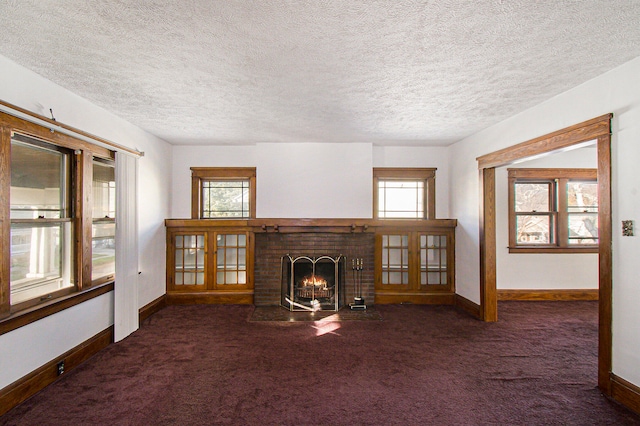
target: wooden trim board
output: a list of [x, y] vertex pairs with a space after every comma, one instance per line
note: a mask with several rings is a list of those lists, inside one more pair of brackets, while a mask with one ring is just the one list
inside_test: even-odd
[[637, 386], [611, 373], [610, 377], [611, 387], [611, 397], [615, 400], [636, 413], [640, 415], [640, 387]]
[[454, 306], [462, 310], [480, 320], [482, 319], [480, 305], [477, 304], [462, 296], [458, 294], [455, 294]]
[[598, 300], [599, 293], [599, 289], [586, 289], [564, 290], [517, 290], [499, 289], [497, 292], [499, 301], [508, 301], [512, 300], [525, 301], [594, 301]]
[[166, 295], [167, 294], [163, 294], [163, 295], [147, 304], [139, 309], [139, 324], [141, 324], [149, 317], [163, 309], [167, 306]]

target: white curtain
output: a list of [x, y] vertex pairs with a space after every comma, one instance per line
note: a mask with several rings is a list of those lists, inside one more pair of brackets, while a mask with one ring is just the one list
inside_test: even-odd
[[116, 151], [116, 274], [114, 296], [114, 339], [117, 343], [139, 328], [138, 301], [138, 232], [137, 209], [138, 174], [138, 157]]

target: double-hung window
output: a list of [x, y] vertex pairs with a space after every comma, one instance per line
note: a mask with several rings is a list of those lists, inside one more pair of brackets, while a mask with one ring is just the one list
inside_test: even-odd
[[374, 218], [379, 219], [435, 219], [435, 168], [373, 168], [373, 175], [374, 187], [373, 191], [374, 199]]
[[256, 168], [228, 168], [206, 167], [192, 167], [192, 218], [207, 219], [247, 219], [255, 217], [256, 183]]
[[574, 252], [597, 251], [598, 239], [598, 188], [595, 169], [509, 169], [509, 247], [511, 252], [543, 252], [555, 251]]
[[69, 291], [75, 284], [72, 258], [74, 243], [72, 176], [73, 152], [69, 150], [25, 136], [14, 134], [11, 141], [10, 219], [11, 223], [10, 252], [10, 299], [12, 305], [24, 304], [24, 302], [45, 300]]

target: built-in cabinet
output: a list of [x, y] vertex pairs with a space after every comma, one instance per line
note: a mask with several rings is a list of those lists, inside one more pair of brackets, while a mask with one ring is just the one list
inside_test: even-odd
[[[167, 231], [167, 302], [172, 303], [221, 303], [254, 304], [254, 257], [261, 255], [255, 251], [256, 235], [277, 233], [305, 235], [319, 247], [326, 241], [313, 240], [314, 235], [340, 234], [344, 235], [368, 233], [375, 242], [357, 250], [350, 256], [362, 258], [365, 250], [371, 250], [368, 264], [363, 265], [366, 270], [373, 271], [371, 285], [375, 292], [373, 301], [369, 297], [367, 303], [430, 303], [453, 304], [455, 296], [455, 220], [425, 220], [413, 221], [326, 219], [274, 219], [227, 220], [171, 219], [166, 221]], [[281, 280], [281, 264], [265, 268], [260, 274], [262, 281], [274, 281], [279, 289]], [[346, 247], [330, 246], [328, 255], [349, 254], [339, 252]], [[278, 253], [278, 260], [287, 253]]]
[[435, 232], [410, 231], [399, 229], [376, 233], [375, 268], [375, 283], [376, 303], [449, 303], [455, 292], [454, 266], [455, 260], [455, 241], [453, 228]]
[[190, 303], [195, 301], [216, 303], [253, 303], [253, 233], [242, 229], [222, 228], [193, 229], [180, 227], [167, 229], [167, 295], [170, 301]]

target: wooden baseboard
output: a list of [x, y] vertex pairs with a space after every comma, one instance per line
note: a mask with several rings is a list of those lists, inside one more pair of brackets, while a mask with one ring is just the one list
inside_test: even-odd
[[589, 301], [598, 300], [599, 296], [599, 289], [593, 289], [559, 290], [504, 290], [497, 290], [498, 300], [501, 301], [515, 300], [522, 301], [581, 301], [585, 300]]
[[431, 304], [454, 305], [454, 293], [435, 294], [433, 293], [428, 294], [420, 293], [410, 293], [380, 292], [376, 291], [374, 299], [374, 304], [401, 304], [405, 303], [412, 304]]
[[252, 305], [254, 302], [254, 291], [248, 291], [246, 292], [195, 292], [183, 293], [171, 292], [166, 294], [166, 305], [187, 304], [248, 304]]
[[144, 320], [145, 320], [152, 315], [163, 309], [167, 306], [166, 298], [166, 294], [156, 299], [139, 309], [139, 324], [142, 324]]
[[611, 373], [610, 375], [611, 383], [611, 397], [615, 400], [636, 413], [640, 415], [640, 387], [637, 386]]
[[460, 295], [455, 293], [455, 301], [454, 305], [464, 311], [478, 319], [482, 319], [481, 316], [481, 310], [479, 305]]
[[64, 375], [113, 342], [114, 330], [112, 326], [56, 358], [22, 378], [9, 385], [0, 391], [0, 415], [4, 414], [12, 408], [24, 401], [58, 379], [58, 364], [64, 360]]

